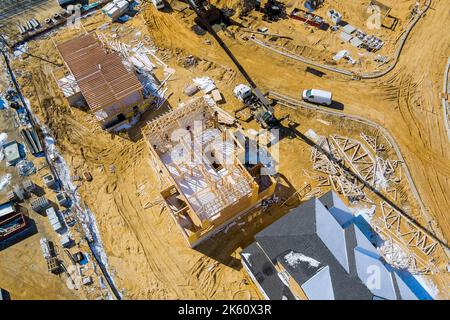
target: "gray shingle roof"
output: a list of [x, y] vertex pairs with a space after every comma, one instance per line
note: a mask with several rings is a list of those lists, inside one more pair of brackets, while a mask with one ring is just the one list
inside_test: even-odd
[[[381, 258], [376, 249], [359, 228], [346, 215], [350, 214], [342, 201], [330, 191], [319, 199], [310, 199], [298, 207], [292, 210], [283, 217], [255, 235], [255, 243], [243, 250], [241, 255], [248, 268], [264, 291], [269, 299], [294, 298], [287, 285], [277, 272], [274, 265], [282, 266], [292, 279], [296, 281], [310, 299], [364, 300], [373, 299], [375, 295], [385, 298], [392, 299], [408, 297], [413, 298], [414, 294]], [[366, 286], [372, 278], [368, 269], [373, 267], [380, 269], [381, 283], [381, 288], [374, 288]]]
[[277, 271], [271, 261], [267, 257], [256, 242], [247, 247], [241, 254], [242, 260], [246, 267], [250, 269], [253, 275], [263, 290], [265, 295], [271, 300], [279, 300], [286, 299], [291, 300], [295, 299], [288, 287], [281, 281], [277, 274]]

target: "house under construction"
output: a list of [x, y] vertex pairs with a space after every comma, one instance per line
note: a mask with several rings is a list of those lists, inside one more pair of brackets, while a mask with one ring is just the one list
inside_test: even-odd
[[[264, 165], [255, 161], [249, 161], [249, 145], [254, 145], [255, 141], [245, 136], [241, 130], [224, 129], [219, 124], [218, 113], [208, 105], [204, 99], [200, 98], [167, 113], [150, 122], [144, 130], [144, 136], [148, 143], [153, 167], [169, 185], [160, 192], [172, 216], [187, 242], [192, 247], [219, 231], [232, 221], [260, 204], [262, 200], [272, 196], [275, 190], [276, 182], [272, 176], [263, 174], [262, 168], [268, 167], [266, 160]], [[265, 156], [271, 158], [264, 147]]]
[[133, 70], [129, 71], [124, 66], [120, 56], [101, 42], [95, 33], [87, 33], [60, 44], [56, 46], [70, 73], [56, 81], [71, 105], [76, 103], [82, 95], [92, 112], [101, 124], [102, 128], [110, 131], [118, 129], [130, 123], [133, 117], [145, 111], [147, 103], [143, 95], [143, 87]]

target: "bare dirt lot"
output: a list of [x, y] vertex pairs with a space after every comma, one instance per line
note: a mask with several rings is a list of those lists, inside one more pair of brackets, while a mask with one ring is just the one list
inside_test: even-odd
[[[245, 224], [235, 226], [195, 250], [187, 248], [173, 221], [161, 205], [159, 194], [160, 180], [148, 163], [147, 148], [140, 134], [140, 127], [168, 106], [164, 106], [157, 112], [149, 112], [129, 134], [112, 135], [100, 130], [93, 116], [82, 110], [69, 107], [59, 91], [50, 73], [61, 60], [52, 42], [71, 38], [76, 31], [62, 29], [52, 36], [30, 42], [26, 50], [35, 57], [24, 55], [14, 62], [24, 94], [39, 117], [51, 130], [65, 159], [74, 173], [90, 171], [94, 181], [81, 183], [79, 190], [85, 202], [95, 214], [114, 277], [125, 298], [152, 299], [182, 298], [195, 299], [259, 299], [259, 294], [244, 275], [239, 259], [239, 248], [250, 243], [254, 233], [300, 202], [296, 198], [283, 207], [275, 206], [266, 212], [257, 212], [245, 218]], [[239, 37], [237, 31], [234, 38], [224, 31], [219, 34], [256, 82], [265, 90], [275, 90], [297, 98], [305, 88], [319, 88], [333, 91], [335, 100], [341, 103], [344, 112], [372, 120], [389, 130], [399, 146], [426, 207], [434, 219], [433, 226], [440, 229], [445, 241], [450, 238], [450, 225], [446, 209], [449, 205], [450, 150], [442, 119], [439, 98], [443, 71], [450, 51], [450, 36], [445, 28], [450, 14], [445, 3], [436, 1], [423, 20], [419, 22], [408, 40], [397, 67], [385, 77], [368, 81], [353, 81], [347, 77], [326, 73], [321, 78], [306, 71], [306, 65], [275, 54]], [[234, 86], [244, 81], [210, 35], [198, 36], [191, 30], [193, 15], [191, 11], [158, 12], [148, 4], [129, 22], [108, 27], [100, 32], [107, 34], [116, 34], [119, 40], [128, 43], [149, 34], [153, 46], [160, 49], [156, 54], [177, 71], [167, 85], [172, 94], [167, 102], [173, 106], [186, 99], [181, 90], [196, 76], [208, 76], [214, 79], [225, 98], [224, 109], [231, 111], [241, 106], [231, 93]], [[301, 169], [311, 170], [310, 146], [300, 139], [285, 139], [280, 142], [281, 155], [279, 195], [285, 200], [311, 180]], [[277, 107], [277, 115], [289, 113], [302, 134], [312, 129], [319, 134], [358, 135], [360, 128], [347, 128], [330, 119], [293, 112]], [[349, 22], [363, 28], [363, 1], [325, 1], [348, 17]], [[308, 46], [314, 46], [316, 32], [308, 34], [297, 21], [284, 20], [270, 24], [269, 29], [278, 33], [289, 32], [307, 36]], [[395, 31], [383, 31], [381, 35], [395, 40], [404, 28], [412, 1], [405, 1], [396, 7], [393, 1], [385, 1], [393, 6], [395, 15], [403, 21]], [[444, 273], [447, 259], [440, 255], [438, 262], [439, 274], [432, 277], [439, 292], [438, 298], [448, 298], [448, 275]], [[95, 30], [109, 21], [99, 13], [82, 21], [86, 31]], [[327, 59], [336, 52], [339, 43], [321, 46], [314, 58], [326, 52]], [[197, 57], [198, 65], [185, 68], [182, 63], [189, 54]], [[218, 6], [239, 7], [236, 1], [220, 1]], [[408, 206], [415, 212], [418, 206], [410, 194]], [[37, 294], [30, 291], [24, 297], [36, 298]], [[245, 127], [257, 128], [253, 122]], [[318, 122], [316, 117], [329, 123]], [[61, 293], [60, 299], [69, 297]]]

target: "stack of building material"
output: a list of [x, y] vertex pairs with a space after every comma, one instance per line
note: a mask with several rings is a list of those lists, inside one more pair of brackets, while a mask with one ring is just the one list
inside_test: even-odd
[[32, 208], [35, 212], [41, 213], [49, 207], [50, 205], [49, 200], [44, 197], [39, 197], [31, 202], [30, 204]]
[[51, 207], [46, 210], [46, 213], [51, 225], [55, 232], [59, 233], [59, 232], [63, 231], [64, 228], [63, 227], [56, 211], [53, 207]]
[[193, 84], [191, 85], [189, 85], [184, 88], [184, 93], [188, 96], [192, 96], [199, 91], [199, 89], [197, 85]]
[[36, 154], [43, 152], [43, 149], [39, 139], [35, 130], [31, 127], [32, 128], [25, 128], [20, 130], [22, 136], [30, 152], [35, 155]]
[[215, 81], [208, 77], [203, 77], [199, 78], [194, 78], [193, 81], [195, 84], [197, 86], [206, 94], [210, 93], [212, 91], [217, 88], [216, 87], [214, 82]]
[[50, 246], [49, 245], [49, 241], [45, 238], [41, 238], [40, 240], [40, 244], [43, 255], [45, 259], [49, 259], [52, 255], [51, 254]]
[[36, 173], [36, 168], [32, 162], [26, 159], [20, 160], [22, 161], [17, 162], [16, 167], [18, 173], [22, 176], [29, 176]]
[[212, 97], [216, 103], [218, 103], [222, 101], [223, 99], [222, 95], [218, 89], [213, 89], [211, 93]]
[[130, 51], [134, 53], [130, 58], [131, 63], [132, 62], [134, 66], [140, 69], [142, 69], [148, 72], [152, 72], [152, 71], [156, 66], [152, 62], [146, 54], [150, 51], [145, 47], [144, 47], [142, 43], [141, 43]]
[[349, 34], [345, 32], [341, 32], [340, 36], [341, 40], [343, 40], [345, 42], [350, 42], [350, 41], [353, 37]]
[[29, 179], [27, 179], [22, 182], [22, 184], [24, 189], [27, 193], [31, 193], [35, 192], [36, 188], [36, 185]]
[[21, 35], [34, 30], [40, 28], [40, 24], [39, 21], [33, 18], [29, 20], [22, 25], [18, 25], [18, 29]]
[[62, 212], [63, 218], [67, 226], [72, 227], [75, 225], [76, 221], [76, 219], [73, 213], [68, 209]]
[[61, 245], [65, 248], [69, 248], [73, 246], [74, 245], [74, 241], [73, 240], [70, 236], [69, 233], [66, 233], [60, 237]]
[[93, 282], [93, 280], [91, 276], [85, 276], [87, 277], [83, 277], [82, 280], [82, 284], [86, 286], [91, 285]]
[[43, 255], [47, 263], [48, 269], [51, 272], [55, 274], [59, 273], [60, 271], [61, 266], [59, 261], [57, 258], [56, 253], [54, 249], [53, 243], [45, 238], [41, 238], [40, 243]]
[[4, 240], [18, 233], [27, 228], [28, 224], [27, 220], [25, 216], [21, 211], [20, 207], [11, 202], [7, 202], [0, 205], [0, 241]]
[[60, 192], [56, 194], [56, 200], [59, 205], [66, 207], [68, 207], [70, 203], [70, 201], [65, 192]]
[[380, 39], [372, 35], [368, 35], [362, 31], [356, 28], [349, 24], [347, 24], [341, 29], [343, 30], [340, 35], [341, 39], [346, 42], [350, 42], [354, 46], [358, 48], [363, 47], [370, 51], [375, 51], [379, 50], [384, 46], [384, 42]]
[[115, 21], [120, 17], [127, 12], [129, 4], [126, 0], [114, 0], [114, 1], [106, 5], [102, 10], [103, 13], [109, 17], [114, 21]]
[[328, 10], [327, 14], [332, 23], [335, 25], [339, 24], [342, 20], [342, 14], [333, 9], [329, 9], [331, 10]]
[[15, 185], [13, 188], [13, 191], [16, 197], [17, 202], [18, 201], [22, 201], [29, 196], [26, 194], [24, 189], [19, 185]]
[[52, 174], [48, 174], [42, 177], [42, 178], [45, 185], [50, 188], [55, 188], [56, 186], [56, 181]]
[[3, 145], [4, 154], [7, 161], [8, 165], [15, 165], [21, 158], [19, 150], [19, 146], [17, 142], [15, 141], [11, 141]]

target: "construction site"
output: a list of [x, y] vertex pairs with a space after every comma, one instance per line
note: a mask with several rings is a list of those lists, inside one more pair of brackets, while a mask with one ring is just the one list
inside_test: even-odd
[[[445, 27], [450, 15], [446, 1], [341, 0], [305, 1], [251, 1], [219, 0], [209, 2], [172, 0], [161, 6], [159, 1], [127, 2], [123, 11], [121, 1], [90, 1], [64, 9], [55, 1], [37, 1], [32, 5], [0, 6], [2, 73], [0, 81], [1, 152], [0, 169], [0, 286], [14, 299], [255, 299], [269, 298], [242, 261], [241, 252], [259, 240], [256, 236], [303, 205], [333, 190], [355, 219], [365, 221], [363, 231], [384, 263], [408, 273], [426, 294], [414, 294], [420, 299], [449, 299], [450, 268], [449, 257], [450, 221], [447, 216], [450, 163], [448, 124], [448, 61], [450, 54], [450, 37]], [[306, 101], [303, 92], [314, 88], [332, 92], [332, 101], [325, 106]], [[296, 299], [310, 299], [306, 289], [293, 292]], [[79, 17], [72, 22], [72, 12], [79, 12]]]

